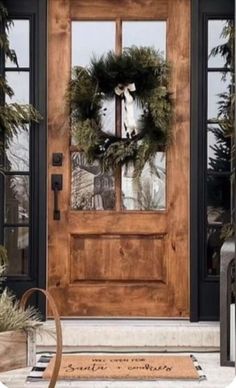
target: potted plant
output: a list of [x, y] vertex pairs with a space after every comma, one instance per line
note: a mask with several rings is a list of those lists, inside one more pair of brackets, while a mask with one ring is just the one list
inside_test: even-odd
[[[15, 296], [8, 288], [3, 286], [5, 280], [4, 276], [7, 266], [2, 260], [0, 262], [0, 357], [1, 361], [0, 366], [0, 372], [8, 370], [20, 368], [29, 365], [34, 365], [36, 352], [35, 349], [35, 330], [40, 324], [40, 315], [34, 307], [28, 307], [25, 309], [21, 307], [20, 303]], [[0, 251], [1, 258], [6, 258], [6, 253], [4, 248], [0, 246]], [[2, 251], [5, 255], [1, 255]]]

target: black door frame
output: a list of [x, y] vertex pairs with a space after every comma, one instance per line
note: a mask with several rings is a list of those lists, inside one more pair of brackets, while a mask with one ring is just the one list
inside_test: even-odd
[[[46, 265], [47, 239], [46, 235], [47, 191], [47, 99], [47, 39], [47, 0], [5, 0], [4, 3], [8, 11], [10, 18], [25, 18], [29, 19], [31, 23], [30, 50], [31, 71], [30, 76], [30, 102], [35, 106], [44, 119], [38, 124], [32, 126], [32, 138], [30, 146], [30, 153], [31, 157], [30, 166], [31, 199], [30, 246], [30, 276], [25, 279], [17, 276], [7, 278], [7, 286], [15, 292], [19, 298], [26, 289], [33, 287], [45, 288], [46, 284]], [[46, 306], [44, 299], [39, 296], [35, 296], [34, 303], [39, 309], [45, 318]], [[4, 240], [3, 231], [3, 217], [0, 217], [0, 241], [2, 244]], [[0, 213], [4, 215], [4, 204], [3, 195], [1, 195], [0, 204]], [[3, 177], [0, 176], [0, 192], [3, 193]]]
[[205, 159], [204, 151], [205, 147], [205, 142], [203, 133], [205, 124], [205, 112], [204, 101], [206, 101], [207, 86], [206, 79], [206, 63], [207, 59], [206, 42], [207, 33], [206, 28], [208, 19], [226, 18], [234, 18], [234, 0], [192, 0], [191, 25], [192, 29], [191, 44], [191, 132], [190, 162], [191, 164], [190, 171], [190, 228], [191, 232], [190, 237], [190, 321], [209, 320], [219, 320], [219, 279], [206, 280], [203, 276], [203, 265], [205, 258], [205, 200], [204, 185], [205, 175], [204, 171]]

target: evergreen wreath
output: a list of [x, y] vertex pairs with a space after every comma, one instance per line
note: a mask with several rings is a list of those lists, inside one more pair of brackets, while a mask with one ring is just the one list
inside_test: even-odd
[[[157, 151], [165, 150], [170, 140], [170, 126], [172, 107], [168, 86], [169, 80], [169, 67], [167, 62], [159, 52], [150, 47], [139, 47], [133, 46], [124, 50], [122, 54], [118, 55], [111, 51], [106, 55], [98, 59], [92, 58], [89, 68], [74, 67], [68, 90], [68, 99], [70, 103], [72, 130], [74, 140], [79, 149], [84, 151], [89, 163], [98, 158], [104, 170], [133, 161], [136, 175], [140, 174], [146, 162], [151, 161]], [[106, 133], [102, 128], [102, 117], [105, 113], [104, 101], [113, 99], [115, 97], [124, 100], [125, 112], [124, 124], [126, 136], [122, 138], [111, 134], [111, 128], [108, 128]], [[142, 114], [136, 123], [133, 112], [134, 102], [142, 109]]]

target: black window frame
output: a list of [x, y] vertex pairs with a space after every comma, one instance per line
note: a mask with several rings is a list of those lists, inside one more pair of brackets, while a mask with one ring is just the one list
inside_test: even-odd
[[190, 151], [191, 155], [190, 180], [190, 212], [191, 216], [190, 221], [191, 234], [190, 241], [190, 282], [191, 286], [190, 295], [190, 321], [197, 321], [201, 320], [212, 321], [219, 320], [219, 278], [215, 277], [204, 277], [204, 267], [206, 260], [206, 194], [205, 190], [206, 180], [206, 132], [207, 114], [206, 110], [207, 104], [207, 76], [208, 58], [207, 43], [208, 20], [217, 19], [234, 19], [234, 0], [222, 0], [192, 0], [192, 14], [191, 63], [191, 146]]
[[[30, 149], [30, 183], [31, 187], [30, 194], [30, 233], [29, 238], [30, 276], [7, 276], [7, 286], [15, 292], [19, 298], [26, 289], [33, 287], [45, 288], [46, 284], [46, 227], [47, 171], [47, 80], [46, 68], [47, 70], [47, 58], [46, 54], [47, 42], [47, 0], [5, 0], [4, 4], [7, 9], [11, 19], [26, 19], [30, 21], [30, 103], [34, 105], [43, 118], [38, 124], [31, 124]], [[4, 243], [4, 178], [0, 174], [0, 243]], [[46, 305], [44, 300], [39, 296], [34, 297], [34, 303], [40, 310], [44, 318], [46, 311]], [[5, 63], [2, 55], [0, 66], [0, 72], [4, 74]], [[8, 171], [7, 175], [12, 175]]]

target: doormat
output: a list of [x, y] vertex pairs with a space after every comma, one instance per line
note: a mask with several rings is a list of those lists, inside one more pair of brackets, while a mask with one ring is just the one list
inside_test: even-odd
[[[173, 356], [157, 355], [153, 356], [145, 355], [98, 355], [63, 355], [58, 380], [156, 380], [160, 379], [173, 380], [204, 380], [206, 377], [196, 359], [193, 355], [187, 356]], [[43, 379], [50, 379], [52, 374], [55, 357], [54, 355], [42, 355], [36, 365], [32, 370], [27, 379], [29, 381], [37, 381]]]

